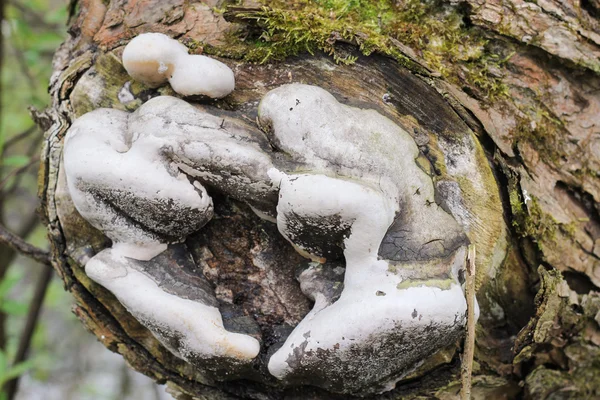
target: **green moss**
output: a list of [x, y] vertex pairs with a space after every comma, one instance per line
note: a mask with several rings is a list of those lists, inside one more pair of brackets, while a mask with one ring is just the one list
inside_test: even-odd
[[558, 225], [556, 221], [551, 215], [544, 213], [539, 204], [537, 199], [533, 196], [526, 206], [522, 204], [514, 204], [511, 198], [511, 206], [513, 206], [513, 213], [515, 217], [513, 224], [518, 234], [523, 237], [531, 237], [540, 245], [543, 243], [550, 243], [554, 241]]
[[509, 190], [509, 198], [511, 207], [513, 214], [513, 226], [520, 237], [528, 237], [537, 243], [539, 249], [543, 251], [543, 245], [555, 244], [557, 232], [572, 240], [575, 240], [575, 233], [577, 228], [578, 222], [564, 223], [557, 222], [550, 214], [544, 212], [540, 206], [538, 200], [535, 196], [531, 196], [531, 201], [528, 201], [526, 206], [521, 200], [521, 195], [515, 190]]
[[368, 55], [377, 50], [393, 57], [407, 65], [414, 64], [393, 45], [390, 38], [382, 33], [382, 28], [393, 16], [391, 3], [387, 1], [367, 1], [351, 0], [347, 1], [333, 0], [317, 0], [303, 3], [291, 10], [287, 4], [280, 2], [269, 2], [269, 8], [265, 7], [261, 10], [237, 14], [236, 18], [257, 24], [261, 29], [260, 35], [248, 41], [242, 57], [245, 61], [264, 63], [268, 61], [279, 61], [304, 52], [313, 53], [319, 50], [331, 55], [337, 62], [346, 64], [356, 62], [356, 57], [345, 52], [335, 45], [339, 42], [349, 42], [357, 45], [363, 54]]
[[[562, 388], [568, 387], [571, 383], [571, 379], [561, 371], [550, 370], [542, 366], [540, 366], [530, 374], [527, 377], [526, 382], [528, 386], [528, 392], [535, 396], [535, 398], [544, 399], [549, 397], [553, 392], [558, 391]], [[563, 398], [572, 398], [565, 392], [566, 397]]]
[[437, 136], [433, 133], [429, 132], [428, 137], [429, 135], [428, 153], [424, 156], [427, 158], [431, 165], [435, 174], [443, 178], [447, 178], [448, 174], [444, 155], [440, 149]]
[[244, 32], [244, 37], [233, 34], [225, 47], [218, 48], [207, 46], [204, 50], [209, 54], [238, 58], [251, 62], [263, 63], [271, 61], [278, 61], [306, 52], [324, 51], [340, 63], [352, 63], [357, 59], [338, 45], [343, 42], [356, 44], [364, 55], [368, 55], [376, 51], [392, 57], [411, 70], [428, 75], [426, 69], [406, 56], [400, 49], [403, 45], [411, 47], [429, 67], [455, 83], [466, 84], [482, 99], [493, 100], [507, 94], [507, 88], [502, 82], [500, 68], [506, 59], [498, 55], [488, 46], [488, 42], [479, 30], [464, 23], [464, 16], [458, 8], [437, 0], [424, 1], [412, 0], [397, 2], [390, 0], [298, 0], [291, 5], [286, 1], [263, 1], [266, 6], [261, 9], [235, 13], [234, 19], [259, 28], [257, 31]]
[[497, 54], [483, 34], [478, 28], [467, 26], [464, 21], [464, 15], [459, 8], [450, 6], [445, 2], [434, 0], [425, 1], [413, 0], [407, 0], [387, 32], [401, 42], [419, 51], [430, 68], [441, 73], [446, 78], [452, 82], [461, 85], [467, 84], [480, 93], [472, 93], [481, 99], [491, 101], [507, 95], [509, 89], [502, 82], [501, 67], [511, 55], [503, 57]]
[[114, 108], [126, 111], [132, 111], [141, 105], [142, 101], [138, 98], [140, 94], [150, 89], [139, 82], [133, 82], [129, 89], [136, 99], [126, 104], [121, 103], [118, 97], [119, 93], [126, 83], [131, 79], [123, 67], [121, 61], [113, 52], [102, 54], [96, 59], [95, 65], [82, 76], [73, 90], [70, 96], [71, 103], [76, 116], [80, 116], [92, 110], [99, 108]]
[[538, 153], [541, 160], [550, 165], [559, 166], [559, 162], [564, 156], [564, 150], [562, 149], [564, 145], [562, 131], [562, 123], [548, 112], [541, 109], [537, 109], [527, 113], [530, 117], [518, 119], [516, 127], [510, 132], [510, 137], [516, 147], [520, 143], [526, 143]]
[[[520, 398], [519, 394], [521, 390], [517, 383], [508, 377], [500, 377], [496, 375], [473, 374], [472, 381], [471, 399], [511, 399]], [[461, 379], [455, 379], [439, 389], [436, 390], [435, 394], [422, 398], [425, 399], [456, 399], [460, 398], [460, 392], [463, 384]], [[477, 362], [475, 361], [473, 366], [474, 374], [477, 369]]]
[[557, 228], [559, 224], [551, 215], [544, 213], [540, 206], [536, 197], [532, 195], [525, 203], [519, 183], [518, 176], [508, 173], [508, 187], [509, 201], [512, 213], [512, 225], [518, 236], [531, 239], [537, 243], [539, 249], [542, 250], [542, 243], [550, 243], [554, 241]]
[[562, 233], [567, 237], [573, 241], [575, 241], [575, 237], [576, 231], [578, 227], [578, 222], [574, 221], [571, 222], [567, 224], [559, 224], [559, 228]]
[[573, 171], [572, 174], [578, 178], [582, 183], [589, 179], [593, 181], [600, 178], [600, 171], [590, 166], [593, 161], [593, 157], [587, 157], [580, 161], [584, 164], [578, 169]]

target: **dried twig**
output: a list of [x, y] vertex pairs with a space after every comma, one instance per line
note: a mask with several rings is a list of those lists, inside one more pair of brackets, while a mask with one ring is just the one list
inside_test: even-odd
[[34, 157], [25, 165], [14, 169], [10, 171], [0, 183], [0, 191], [2, 191], [11, 178], [20, 174], [24, 172], [32, 166], [38, 163], [39, 163], [39, 157]]
[[40, 249], [28, 243], [18, 236], [10, 232], [2, 225], [0, 225], [0, 243], [8, 246], [23, 255], [33, 259], [45, 265], [50, 265], [51, 258], [49, 252]]
[[[39, 152], [40, 144], [43, 139], [43, 135], [35, 135], [28, 141], [29, 147], [25, 153], [30, 159], [27, 165], [11, 170], [0, 184], [0, 200], [7, 197], [17, 189], [23, 176], [23, 172], [25, 172], [35, 165], [39, 164]], [[4, 148], [1, 150], [4, 152], [13, 144], [29, 136], [32, 132], [40, 132], [35, 125], [30, 128], [6, 141]], [[6, 186], [12, 177], [15, 178], [9, 187]]]
[[[46, 292], [53, 274], [53, 270], [50, 266], [46, 266], [37, 281], [33, 297], [29, 306], [26, 322], [21, 335], [17, 351], [12, 365], [16, 365], [26, 360], [32, 337], [36, 327]], [[6, 383], [4, 387], [8, 400], [12, 400], [17, 392], [19, 376]]]
[[464, 352], [462, 360], [462, 381], [461, 400], [469, 400], [471, 397], [472, 376], [475, 342], [475, 281], [476, 271], [475, 260], [476, 254], [474, 245], [470, 245], [468, 249], [466, 268], [466, 291], [467, 309], [467, 329], [464, 348]]
[[[0, 281], [3, 279], [7, 272], [10, 265], [18, 253], [14, 248], [0, 249]], [[35, 228], [39, 222], [38, 216], [32, 213], [26, 218], [24, 220], [17, 229], [18, 236], [25, 237], [29, 235]], [[0, 311], [0, 349], [5, 349], [6, 341], [6, 333], [5, 326], [6, 314]], [[0, 197], [0, 207], [3, 201], [2, 197]], [[1, 244], [0, 247], [4, 247]]]
[[8, 148], [24, 139], [31, 134], [37, 130], [37, 126], [33, 125], [27, 129], [26, 130], [7, 139], [4, 144], [4, 149], [8, 149]]
[[22, 15], [24, 19], [28, 21], [28, 24], [34, 27], [39, 28], [44, 28], [45, 30], [49, 30], [57, 32], [61, 32], [62, 25], [57, 24], [47, 23], [42, 15], [35, 12], [33, 7], [30, 7], [15, 0], [6, 2], [11, 6], [18, 10]]
[[25, 58], [24, 52], [21, 48], [16, 45], [17, 38], [15, 37], [11, 46], [13, 48], [13, 52], [17, 61], [21, 68], [22, 73], [25, 78], [32, 93], [32, 97], [34, 96], [37, 88], [37, 84], [35, 79], [33, 75]]

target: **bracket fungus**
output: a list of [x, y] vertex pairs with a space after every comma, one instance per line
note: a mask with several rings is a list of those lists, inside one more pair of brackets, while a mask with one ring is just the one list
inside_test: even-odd
[[[97, 109], [75, 120], [65, 137], [64, 164], [69, 191], [79, 213], [113, 241], [112, 248], [103, 250], [86, 263], [86, 274], [107, 289], [173, 353], [196, 366], [215, 362], [242, 377], [258, 379], [243, 372], [250, 364], [265, 372], [267, 384], [319, 386], [333, 392], [357, 394], [389, 390], [430, 355], [460, 339], [465, 325], [466, 302], [458, 276], [464, 267], [469, 238], [455, 218], [436, 203], [433, 181], [415, 162], [419, 152], [413, 137], [378, 111], [344, 105], [323, 88], [301, 84], [285, 84], [267, 93], [258, 106], [258, 127], [234, 118], [219, 116], [174, 97], [162, 96], [149, 100], [133, 113], [110, 109]], [[227, 331], [211, 286], [201, 277], [192, 297], [160, 285], [161, 258], [167, 249], [203, 227], [214, 215], [213, 193], [220, 193], [249, 205], [260, 218], [276, 223], [279, 231], [299, 253], [313, 260], [298, 278], [302, 292], [315, 303], [314, 307], [281, 343], [266, 343], [259, 333]], [[181, 58], [161, 51], [133, 65], [130, 50], [125, 53], [126, 66], [134, 78], [159, 84], [162, 65], [177, 72]], [[443, 276], [443, 285], [411, 279], [418, 277]], [[140, 35], [128, 46], [147, 46], [149, 36]], [[151, 42], [168, 48], [171, 44], [159, 37]], [[158, 66], [157, 75], [146, 74]]]
[[217, 60], [201, 55], [190, 55], [186, 46], [177, 41], [161, 33], [145, 33], [139, 35], [129, 42], [123, 52], [123, 65], [132, 78], [146, 84], [151, 87], [157, 87], [169, 81], [174, 91], [184, 96], [197, 96], [201, 95], [213, 98], [221, 98], [226, 96], [234, 90], [235, 82], [233, 71], [225, 64]]

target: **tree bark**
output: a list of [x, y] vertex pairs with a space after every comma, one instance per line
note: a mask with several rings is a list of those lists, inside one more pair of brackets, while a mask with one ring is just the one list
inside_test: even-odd
[[[61, 164], [62, 139], [73, 119], [99, 106], [132, 110], [154, 95], [174, 93], [167, 86], [154, 90], [132, 82], [119, 61], [125, 44], [140, 32], [162, 32], [180, 40], [199, 53], [218, 54], [236, 73], [236, 91], [228, 98], [209, 104], [252, 124], [256, 117], [255, 104], [265, 92], [284, 83], [301, 82], [322, 86], [348, 104], [374, 108], [414, 134], [436, 175], [443, 143], [472, 139], [484, 188], [465, 197], [476, 214], [478, 227], [472, 238], [477, 248], [477, 298], [482, 311], [477, 328], [472, 398], [545, 398], [558, 393], [575, 398], [600, 396], [600, 296], [600, 105], [600, 6], [594, 1], [577, 2], [500, 0], [489, 1], [469, 0], [433, 3], [428, 12], [458, 15], [462, 24], [485, 39], [485, 46], [503, 59], [479, 70], [486, 80], [482, 84], [462, 62], [435, 64], [419, 41], [403, 42], [401, 34], [370, 55], [365, 55], [363, 33], [355, 30], [351, 37], [333, 31], [321, 49], [356, 60], [339, 64], [321, 51], [292, 55], [283, 61], [255, 64], [241, 58], [231, 36], [253, 38], [273, 27], [263, 23], [269, 12], [250, 4], [228, 8], [225, 1], [165, 1], [85, 0], [72, 3], [71, 37], [56, 52], [50, 87], [53, 102], [50, 108], [33, 116], [46, 133], [39, 181], [40, 195], [52, 246], [52, 264], [77, 302], [74, 312], [82, 322], [108, 349], [120, 353], [133, 368], [168, 386], [178, 398], [246, 399], [340, 398], [312, 388], [270, 388], [245, 381], [218, 382], [213, 376], [201, 374], [170, 353], [105, 290], [86, 277], [81, 265], [110, 243], [77, 214], [66, 190]], [[218, 217], [186, 242], [196, 266], [202, 268], [224, 302], [238, 305], [245, 315], [253, 315], [274, 342], [281, 333], [266, 327], [296, 324], [311, 308], [294, 281], [294, 268], [303, 261], [270, 225], [258, 219], [246, 206], [224, 197], [215, 211]], [[430, 396], [450, 399], [460, 391], [460, 352], [441, 352], [433, 370], [399, 383], [395, 389], [379, 398]], [[303, 12], [300, 5], [278, 1], [271, 7], [294, 14]], [[484, 90], [488, 81], [501, 86], [504, 93], [494, 97]], [[279, 41], [286, 27], [278, 27], [269, 40]], [[405, 2], [395, 2], [400, 13]]]

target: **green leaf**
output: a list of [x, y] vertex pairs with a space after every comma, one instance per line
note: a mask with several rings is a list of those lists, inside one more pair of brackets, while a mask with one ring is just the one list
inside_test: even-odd
[[18, 316], [22, 316], [26, 314], [28, 309], [28, 304], [10, 300], [4, 300], [0, 305], [0, 309], [6, 313], [10, 315]]
[[24, 155], [12, 155], [14, 156], [10, 156], [3, 159], [2, 163], [4, 166], [21, 167], [28, 164], [30, 160], [30, 158]]

